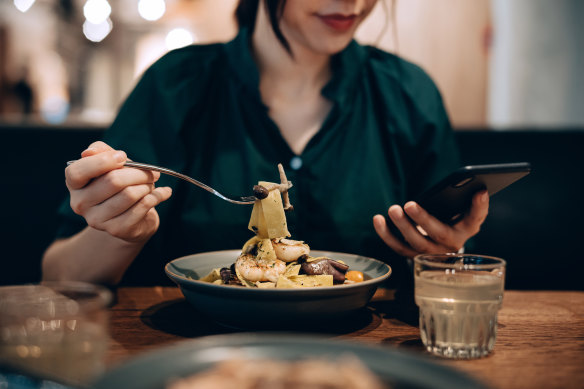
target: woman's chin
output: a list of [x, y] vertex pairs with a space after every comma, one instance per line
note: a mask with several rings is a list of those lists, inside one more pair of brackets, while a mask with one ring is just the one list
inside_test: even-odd
[[312, 50], [321, 54], [332, 55], [336, 54], [340, 52], [346, 48], [350, 43], [352, 39], [352, 35], [347, 37], [329, 37], [313, 43], [311, 46]]

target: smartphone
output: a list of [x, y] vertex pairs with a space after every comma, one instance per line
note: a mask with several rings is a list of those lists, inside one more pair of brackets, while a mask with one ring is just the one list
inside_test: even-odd
[[432, 215], [445, 223], [452, 225], [459, 221], [471, 207], [473, 194], [486, 188], [490, 196], [529, 174], [532, 166], [527, 162], [518, 162], [510, 163], [464, 166], [453, 172], [414, 199], [422, 207]]

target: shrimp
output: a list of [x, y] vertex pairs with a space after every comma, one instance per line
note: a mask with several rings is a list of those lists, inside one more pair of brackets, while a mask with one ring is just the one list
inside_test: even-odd
[[286, 267], [286, 263], [278, 259], [273, 259], [273, 260], [262, 258], [257, 259], [253, 254], [241, 254], [236, 260], [235, 265], [236, 271], [243, 277], [250, 282], [267, 281], [277, 282], [279, 276], [285, 273]]
[[277, 258], [285, 262], [292, 262], [297, 260], [300, 256], [305, 255], [309, 255], [310, 251], [310, 247], [302, 241], [281, 238], [272, 240], [272, 245], [276, 254]]

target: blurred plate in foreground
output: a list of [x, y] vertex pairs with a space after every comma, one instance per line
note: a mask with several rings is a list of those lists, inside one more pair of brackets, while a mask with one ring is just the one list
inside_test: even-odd
[[[329, 360], [333, 363], [343, 356], [355, 357], [390, 389], [486, 389], [483, 384], [458, 371], [437, 363], [428, 357], [388, 347], [368, 345], [352, 341], [333, 340], [323, 337], [288, 334], [269, 334], [239, 333], [241, 334], [210, 336], [184, 342], [142, 355], [108, 372], [94, 385], [94, 389], [163, 389], [175, 380], [210, 369], [216, 363], [235, 358], [242, 359], [284, 361], [296, 361], [316, 358]], [[232, 384], [237, 388], [237, 383]]]

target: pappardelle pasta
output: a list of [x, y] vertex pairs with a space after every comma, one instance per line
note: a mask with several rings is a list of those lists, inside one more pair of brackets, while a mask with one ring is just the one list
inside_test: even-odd
[[230, 267], [216, 268], [200, 280], [217, 284], [235, 285], [253, 288], [295, 288], [329, 286], [359, 282], [363, 281], [363, 272], [349, 270], [349, 266], [342, 262], [326, 257], [311, 257], [309, 245], [303, 241], [289, 239], [291, 235], [287, 228], [286, 212], [293, 209], [287, 192], [293, 185], [287, 180], [283, 167], [279, 163], [280, 183], [260, 181], [253, 189], [257, 199], [253, 207], [248, 227], [255, 235], [244, 244], [240, 255]]

